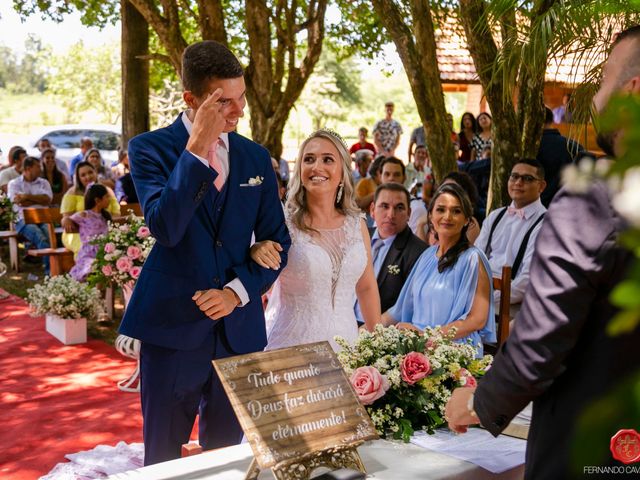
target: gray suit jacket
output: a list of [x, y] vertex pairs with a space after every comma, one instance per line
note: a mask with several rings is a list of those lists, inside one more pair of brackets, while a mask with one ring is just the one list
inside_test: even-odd
[[[479, 383], [474, 402], [474, 406], [483, 426], [497, 436], [522, 408], [533, 400], [533, 417], [528, 441], [525, 479], [564, 479], [576, 477], [583, 473], [583, 465], [571, 465], [571, 451], [577, 440], [575, 430], [580, 416], [588, 406], [608, 392], [625, 377], [638, 367], [638, 346], [640, 342], [640, 328], [626, 335], [611, 337], [606, 334], [605, 327], [617, 310], [607, 301], [612, 288], [624, 278], [627, 266], [632, 262], [632, 255], [617, 243], [620, 233], [625, 227], [625, 223], [612, 208], [608, 191], [603, 184], [596, 184], [585, 194], [578, 195], [561, 190], [552, 204], [537, 240], [536, 252], [532, 262], [530, 284], [525, 294], [523, 305], [510, 336], [497, 355], [493, 366]], [[635, 425], [612, 425], [597, 447], [592, 450], [592, 465], [610, 462], [609, 439], [621, 428], [639, 428]]]

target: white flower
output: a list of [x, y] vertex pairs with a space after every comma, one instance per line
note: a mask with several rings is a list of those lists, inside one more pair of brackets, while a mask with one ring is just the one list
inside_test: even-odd
[[263, 181], [264, 177], [260, 176], [257, 176], [253, 178], [249, 178], [248, 183], [250, 185], [260, 185]]
[[640, 167], [635, 167], [626, 171], [622, 181], [618, 192], [614, 194], [613, 201], [613, 207], [635, 227], [640, 227]]

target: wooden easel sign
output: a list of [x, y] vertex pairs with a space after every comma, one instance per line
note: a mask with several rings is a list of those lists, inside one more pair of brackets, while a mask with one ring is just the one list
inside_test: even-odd
[[276, 350], [249, 354], [212, 361], [255, 456], [246, 478], [257, 478], [260, 469], [271, 468], [277, 479], [308, 478], [312, 471], [319, 466], [355, 468], [365, 471], [355, 447], [364, 441], [378, 438], [375, 428], [365, 409], [359, 402], [329, 342], [320, 342]]

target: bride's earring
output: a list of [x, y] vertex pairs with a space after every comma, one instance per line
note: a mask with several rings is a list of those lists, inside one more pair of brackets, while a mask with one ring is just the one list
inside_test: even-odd
[[338, 191], [336, 199], [336, 204], [339, 204], [343, 194], [343, 183], [342, 181], [339, 185]]

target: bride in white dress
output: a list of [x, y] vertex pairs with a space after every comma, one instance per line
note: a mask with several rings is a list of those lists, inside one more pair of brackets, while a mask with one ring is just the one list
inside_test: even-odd
[[[357, 338], [358, 328], [354, 310], [355, 299], [359, 300], [366, 327], [371, 330], [380, 320], [380, 299], [372, 265], [369, 233], [354, 200], [354, 188], [351, 173], [351, 159], [343, 140], [332, 131], [320, 130], [310, 136], [301, 146], [289, 186], [285, 215], [292, 240], [287, 265], [276, 281], [265, 313], [268, 338], [267, 350], [326, 340], [337, 350], [334, 336], [339, 335], [352, 342]], [[251, 257], [264, 268], [277, 268], [280, 262], [279, 245], [271, 240], [254, 244], [251, 250]]]

